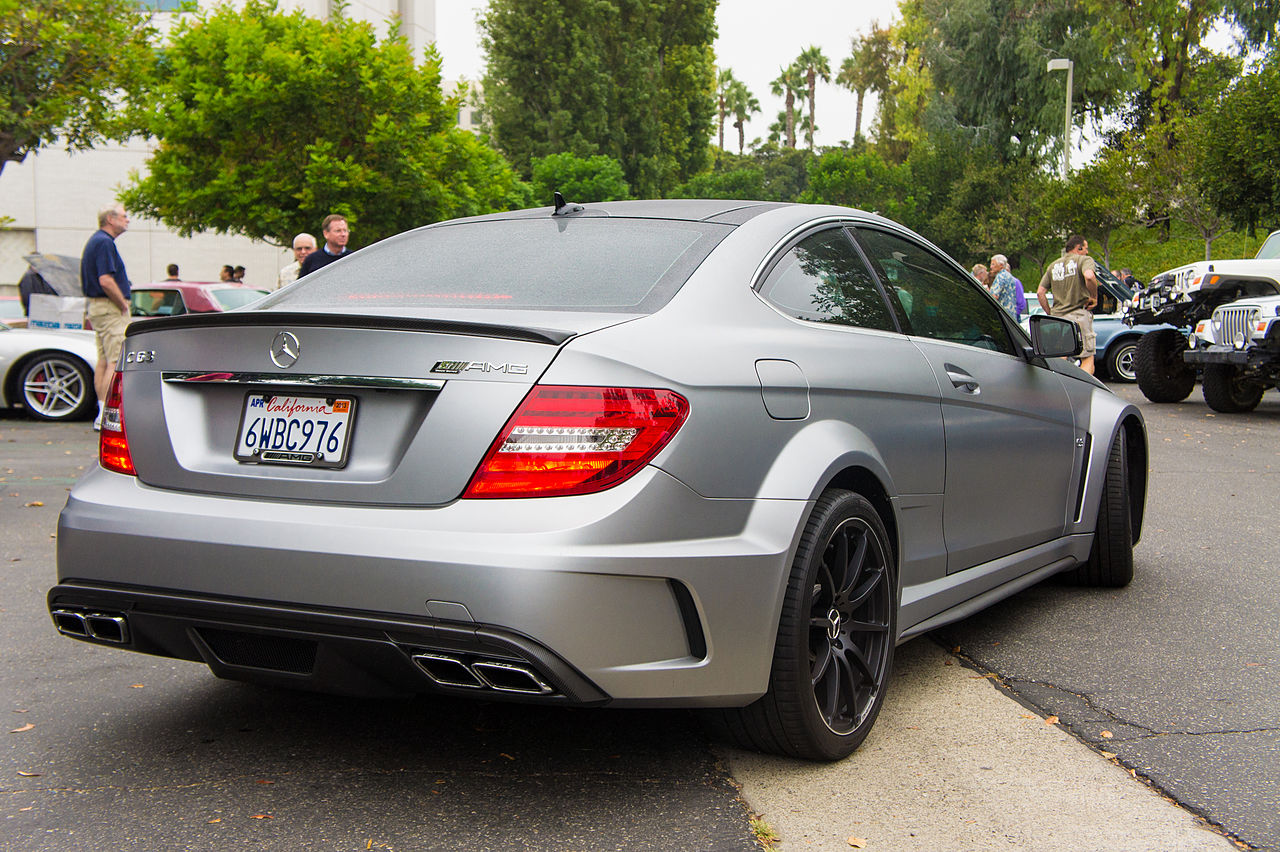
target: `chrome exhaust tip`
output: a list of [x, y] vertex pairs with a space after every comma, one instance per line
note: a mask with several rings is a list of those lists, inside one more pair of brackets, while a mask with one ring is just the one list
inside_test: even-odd
[[460, 659], [437, 654], [419, 653], [412, 656], [413, 661], [419, 666], [430, 679], [439, 685], [458, 688], [481, 689], [487, 685]]
[[69, 610], [56, 609], [51, 612], [53, 621], [59, 633], [73, 637], [88, 638], [89, 632], [84, 617], [81, 613]]
[[530, 668], [510, 663], [481, 660], [472, 664], [471, 669], [489, 687], [496, 691], [514, 693], [545, 695], [553, 693], [554, 689], [544, 682]]
[[129, 636], [126, 620], [124, 615], [100, 613], [88, 613], [83, 618], [89, 636], [96, 640], [112, 644], [127, 644]]

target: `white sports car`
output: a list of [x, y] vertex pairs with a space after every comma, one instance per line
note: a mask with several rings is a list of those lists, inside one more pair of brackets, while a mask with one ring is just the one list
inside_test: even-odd
[[97, 359], [95, 337], [92, 331], [63, 330], [14, 329], [0, 323], [0, 405], [7, 407], [22, 406], [36, 419], [59, 421], [85, 418], [95, 409], [96, 397], [93, 382], [93, 367]]

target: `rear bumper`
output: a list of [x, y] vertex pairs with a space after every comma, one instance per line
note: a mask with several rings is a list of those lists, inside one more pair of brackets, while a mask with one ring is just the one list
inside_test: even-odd
[[[765, 691], [793, 543], [811, 504], [804, 501], [707, 500], [659, 470], [651, 468], [616, 488], [591, 496], [534, 500], [461, 501], [433, 509], [274, 503], [156, 490], [128, 477], [97, 470], [80, 480], [59, 520], [58, 585], [49, 593], [50, 610], [62, 610], [71, 636], [104, 642], [75, 632], [77, 615], [124, 616], [124, 640], [113, 644], [148, 653], [206, 662], [219, 676], [351, 694], [448, 691], [574, 703], [631, 706], [727, 706], [747, 703]], [[527, 690], [490, 689], [492, 679]], [[468, 682], [479, 661], [480, 665], [479, 687]], [[533, 679], [504, 667], [527, 667]]]

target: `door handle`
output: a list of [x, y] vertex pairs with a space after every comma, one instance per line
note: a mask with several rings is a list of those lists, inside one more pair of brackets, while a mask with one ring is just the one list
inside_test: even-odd
[[980, 384], [968, 373], [952, 364], [945, 364], [944, 366], [948, 378], [955, 387], [966, 394], [976, 395], [980, 394]]

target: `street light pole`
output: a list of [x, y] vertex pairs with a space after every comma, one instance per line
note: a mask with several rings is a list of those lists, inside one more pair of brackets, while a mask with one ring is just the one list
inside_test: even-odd
[[1066, 70], [1066, 103], [1065, 112], [1062, 165], [1063, 169], [1063, 178], [1067, 179], [1069, 172], [1069, 153], [1072, 121], [1071, 114], [1073, 79], [1073, 61], [1065, 58], [1050, 59], [1046, 70], [1050, 72]]

